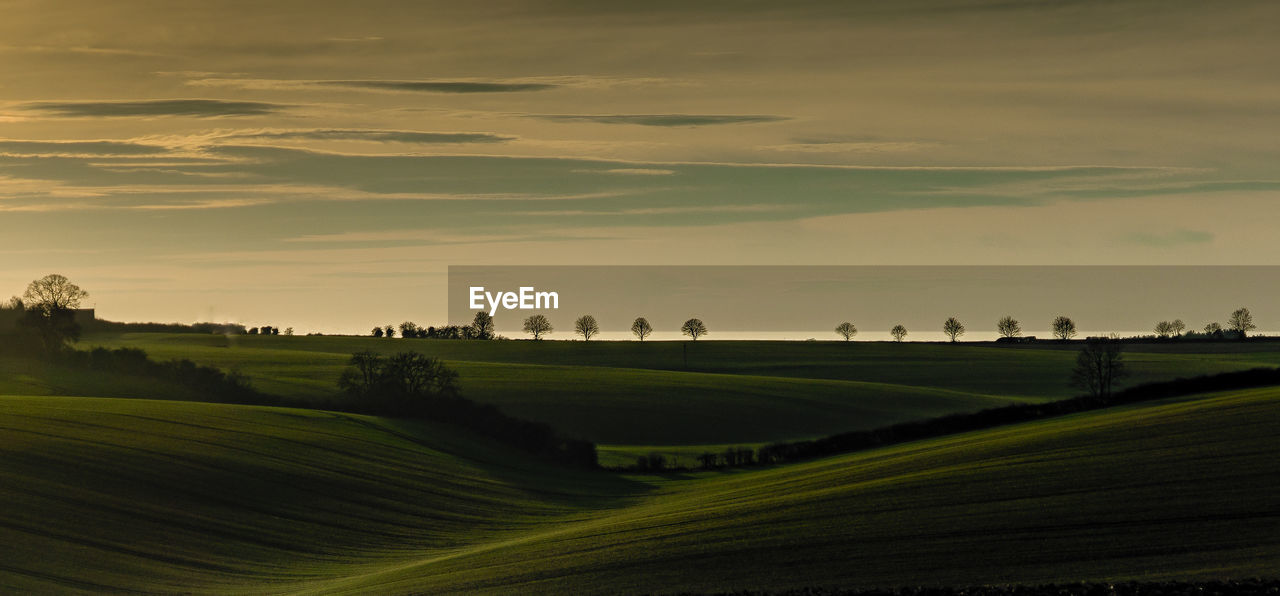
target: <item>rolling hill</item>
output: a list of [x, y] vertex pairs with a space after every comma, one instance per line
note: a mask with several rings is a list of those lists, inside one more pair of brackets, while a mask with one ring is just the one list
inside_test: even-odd
[[[335, 393], [335, 382], [352, 352], [369, 349], [386, 353], [409, 349], [442, 358], [460, 372], [463, 395], [520, 417], [545, 422], [567, 433], [608, 445], [685, 446], [758, 443], [806, 438], [1024, 401], [1059, 399], [1074, 394], [1066, 383], [1075, 352], [1050, 343], [1041, 348], [970, 345], [853, 342], [698, 342], [688, 344], [689, 369], [684, 368], [682, 342], [463, 341], [345, 337], [237, 336], [139, 333], [91, 335], [84, 342], [90, 346], [139, 347], [158, 359], [185, 358], [250, 375], [257, 389], [297, 400], [297, 404], [321, 403]], [[1190, 344], [1181, 351], [1131, 352], [1126, 355], [1133, 373], [1130, 383], [1280, 364], [1276, 344], [1248, 344], [1249, 351], [1230, 344]]]
[[655, 477], [633, 477], [553, 467], [431, 425], [308, 410], [145, 400], [51, 397], [0, 397], [0, 540], [10, 548], [0, 563], [0, 586], [6, 591], [149, 591], [291, 593], [447, 593], [708, 591], [811, 586], [875, 586], [1256, 576], [1280, 569], [1280, 445], [1273, 436], [1280, 419], [1280, 389], [1270, 388], [1193, 397], [1108, 409], [778, 467]]

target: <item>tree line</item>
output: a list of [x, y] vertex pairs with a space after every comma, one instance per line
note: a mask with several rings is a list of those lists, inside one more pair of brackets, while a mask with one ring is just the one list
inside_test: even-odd
[[[1039, 404], [1016, 404], [967, 413], [953, 414], [931, 419], [905, 422], [870, 430], [841, 433], [814, 440], [773, 443], [754, 450], [744, 447], [731, 447], [720, 453], [706, 452], [696, 457], [699, 468], [706, 469], [788, 463], [865, 450], [913, 441], [1100, 409], [1113, 406], [1203, 393], [1280, 385], [1280, 368], [1257, 368], [1249, 370], [1223, 373], [1144, 384], [1103, 396], [1093, 394]], [[668, 461], [658, 453], [639, 457], [630, 471], [657, 472], [678, 469], [667, 465]]]
[[[1200, 336], [1220, 339], [1230, 336], [1242, 339], [1250, 332], [1257, 328], [1249, 309], [1242, 307], [1232, 312], [1228, 318], [1228, 325], [1225, 329], [1219, 322], [1206, 323]], [[1050, 328], [1054, 338], [1063, 341], [1072, 339], [1078, 334], [1077, 325], [1071, 318], [1059, 315], [1052, 320]], [[1002, 340], [1014, 340], [1022, 337], [1023, 329], [1020, 322], [1011, 316], [1006, 315], [997, 320], [995, 327]], [[1155, 325], [1155, 333], [1157, 338], [1170, 338], [1181, 337], [1188, 326], [1180, 319], [1169, 321], [1161, 321]], [[941, 329], [951, 342], [956, 342], [967, 330], [965, 325], [956, 317], [952, 316], [944, 320]], [[853, 323], [846, 321], [835, 326], [834, 332], [846, 341], [851, 341], [858, 331]], [[905, 326], [898, 324], [891, 328], [890, 335], [894, 341], [901, 342], [909, 333]]]
[[347, 410], [375, 415], [422, 419], [459, 427], [537, 456], [580, 467], [597, 467], [597, 454], [595, 443], [564, 436], [549, 425], [506, 415], [494, 406], [475, 402], [460, 396], [458, 373], [444, 364], [441, 360], [411, 351], [386, 356], [370, 351], [352, 353], [348, 367], [338, 379], [338, 388], [348, 399], [345, 404]]
[[[460, 339], [495, 339], [493, 317], [481, 310], [470, 325], [421, 328], [409, 321], [399, 325], [399, 336], [405, 338]], [[1245, 338], [1249, 332], [1257, 328], [1248, 308], [1241, 307], [1230, 314], [1226, 328], [1216, 322], [1205, 324], [1202, 334], [1195, 335], [1214, 339]], [[522, 330], [536, 341], [554, 332], [554, 327], [545, 315], [535, 314], [523, 319]], [[1069, 317], [1060, 315], [1051, 320], [1050, 329], [1054, 338], [1062, 341], [1071, 340], [1078, 335], [1077, 324]], [[1006, 315], [997, 320], [995, 327], [1000, 337], [999, 341], [1013, 341], [1023, 337], [1023, 327], [1017, 319]], [[573, 332], [588, 342], [602, 331], [597, 320], [592, 314], [585, 314], [574, 320]], [[1156, 323], [1155, 332], [1157, 338], [1182, 337], [1187, 326], [1181, 319]], [[968, 329], [957, 317], [951, 316], [944, 320], [941, 328], [945, 336], [954, 344]], [[681, 333], [695, 341], [708, 333], [707, 325], [699, 318], [690, 318], [680, 326]], [[645, 317], [636, 317], [630, 328], [631, 333], [641, 342], [653, 334], [654, 328]], [[852, 341], [859, 331], [853, 322], [843, 321], [834, 328], [834, 332], [846, 341]], [[903, 342], [909, 333], [904, 325], [896, 324], [888, 332], [894, 342]], [[372, 328], [371, 336], [395, 338], [397, 329], [390, 325]]]

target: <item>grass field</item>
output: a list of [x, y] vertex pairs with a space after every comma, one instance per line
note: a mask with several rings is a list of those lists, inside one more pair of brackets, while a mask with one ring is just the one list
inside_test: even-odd
[[[339, 337], [223, 336], [192, 334], [89, 335], [83, 345], [139, 347], [158, 359], [183, 358], [248, 374], [259, 390], [305, 401], [332, 397], [336, 380], [352, 352], [369, 349], [385, 352], [413, 350], [444, 359], [459, 370], [465, 396], [496, 405], [511, 415], [544, 422], [573, 435], [608, 445], [658, 446], [672, 453], [693, 453], [727, 444], [753, 444], [813, 437], [1025, 401], [1059, 399], [1075, 394], [1066, 382], [1077, 349], [1057, 345], [998, 347], [991, 344], [947, 344], [860, 342], [693, 342], [669, 342], [465, 341]], [[1133, 372], [1130, 384], [1280, 364], [1280, 344], [1223, 343], [1135, 346], [1126, 357]], [[643, 450], [616, 447], [605, 450], [618, 461], [631, 460]], [[68, 388], [63, 394], [102, 395], [83, 385]], [[687, 348], [689, 367], [683, 365]]]
[[1280, 441], [1280, 388], [1187, 398], [1098, 411], [779, 467], [658, 477], [630, 477], [553, 467], [431, 425], [306, 410], [144, 400], [56, 397], [0, 397], [0, 544], [0, 587], [5, 591], [123, 591], [299, 593], [505, 593], [526, 592], [601, 593], [821, 586], [910, 585], [1256, 576], [1280, 569]]

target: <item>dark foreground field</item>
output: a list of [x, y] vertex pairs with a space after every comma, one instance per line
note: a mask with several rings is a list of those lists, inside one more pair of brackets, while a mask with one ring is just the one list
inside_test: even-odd
[[306, 410], [147, 400], [12, 396], [0, 400], [0, 544], [0, 587], [6, 592], [95, 591], [303, 593], [610, 593], [858, 588], [901, 586], [1074, 583], [1079, 581], [1227, 579], [1271, 575], [1280, 567], [1280, 475], [1280, 389], [1260, 389], [1189, 397], [1103, 410], [773, 468], [644, 478], [561, 469], [431, 425]]

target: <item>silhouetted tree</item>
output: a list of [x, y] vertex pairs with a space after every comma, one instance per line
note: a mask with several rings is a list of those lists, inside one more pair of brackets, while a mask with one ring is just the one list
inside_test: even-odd
[[66, 277], [59, 274], [50, 274], [29, 284], [23, 296], [26, 309], [30, 310], [34, 309], [47, 311], [60, 310], [72, 310], [80, 307], [83, 300], [88, 297], [88, 293], [69, 281]]
[[1073, 320], [1065, 316], [1057, 316], [1052, 323], [1052, 331], [1055, 337], [1060, 340], [1069, 340], [1077, 334], [1076, 325]]
[[1157, 336], [1161, 338], [1168, 338], [1173, 332], [1173, 324], [1168, 321], [1161, 321], [1156, 324], [1154, 330]]
[[584, 337], [584, 341], [588, 341], [593, 336], [599, 333], [600, 329], [596, 320], [593, 316], [588, 314], [580, 316], [575, 322], [575, 329], [576, 333]]
[[850, 341], [857, 332], [856, 326], [849, 322], [843, 322], [834, 328], [834, 332], [843, 337], [845, 341]]
[[1116, 338], [1090, 338], [1078, 355], [1075, 367], [1072, 372], [1071, 379], [1072, 386], [1085, 390], [1093, 397], [1103, 399], [1109, 398], [1113, 387], [1121, 379], [1128, 375], [1122, 355], [1122, 343]]
[[341, 374], [338, 382], [340, 389], [352, 397], [378, 400], [387, 411], [396, 412], [408, 409], [404, 401], [424, 398], [452, 398], [458, 396], [457, 373], [443, 364], [440, 360], [415, 352], [402, 352], [389, 357], [383, 357], [371, 351], [354, 353], [349, 361], [350, 367]]
[[250, 327], [249, 330], [249, 335], [257, 335], [258, 333], [258, 328], [256, 327]]
[[693, 318], [688, 320], [682, 325], [681, 330], [683, 334], [690, 337], [695, 341], [701, 336], [707, 334], [707, 329], [705, 325], [700, 319]]
[[292, 327], [287, 327], [289, 328], [286, 328], [284, 333], [286, 336], [290, 336], [294, 335], [294, 331]]
[[705, 452], [697, 456], [697, 460], [703, 469], [712, 469], [716, 467], [718, 461], [718, 457], [715, 453]]
[[400, 336], [403, 338], [416, 338], [418, 335], [418, 328], [416, 324], [409, 321], [400, 323], [399, 328]]
[[24, 313], [18, 325], [38, 338], [40, 347], [46, 355], [52, 355], [62, 351], [66, 344], [77, 341], [80, 336], [80, 326], [76, 323], [74, 310], [80, 307], [82, 301], [89, 294], [60, 274], [51, 274], [31, 282], [24, 293], [22, 301], [12, 300], [10, 304], [23, 307]]
[[388, 338], [394, 338], [396, 332], [395, 328], [391, 325], [387, 325], [384, 329], [384, 336]]
[[631, 327], [631, 332], [638, 337], [640, 341], [644, 341], [652, 332], [652, 327], [648, 321], [643, 317], [636, 318]]
[[890, 333], [893, 338], [895, 342], [901, 342], [907, 336], [908, 332], [904, 325], [898, 324], [893, 327], [890, 331]]
[[1010, 316], [1004, 316], [997, 322], [997, 330], [1002, 337], [1009, 338], [1017, 337], [1022, 334], [1022, 329], [1018, 321]]
[[488, 340], [493, 339], [495, 332], [495, 325], [493, 317], [487, 312], [481, 310], [476, 312], [471, 325], [472, 331], [472, 338], [482, 340]]
[[1215, 322], [1210, 322], [1204, 326], [1203, 330], [1206, 335], [1221, 336], [1223, 329], [1219, 323]]
[[388, 384], [393, 394], [410, 397], [427, 396], [443, 396], [452, 397], [457, 395], [457, 373], [444, 365], [442, 361], [414, 352], [402, 352], [388, 358], [381, 369], [382, 382]]
[[1186, 328], [1186, 324], [1180, 319], [1176, 319], [1171, 322], [1171, 327], [1170, 329], [1174, 336], [1181, 336]]
[[371, 334], [374, 338], [379, 338], [383, 337], [384, 333], [383, 328], [380, 326], [373, 328]]
[[1247, 308], [1242, 307], [1231, 314], [1228, 325], [1230, 329], [1239, 332], [1241, 339], [1245, 338], [1248, 332], [1256, 329], [1251, 313]]
[[949, 317], [944, 323], [943, 328], [944, 333], [949, 337], [951, 342], [956, 342], [958, 336], [965, 334], [965, 328], [963, 324], [959, 322], [957, 318], [953, 317]]
[[527, 333], [531, 334], [535, 340], [541, 339], [542, 335], [548, 334], [553, 331], [553, 327], [544, 315], [536, 314], [525, 319], [523, 323], [523, 330]]
[[[353, 353], [349, 362], [350, 368], [343, 371], [339, 378], [338, 385], [341, 390], [355, 397], [362, 397], [373, 391], [377, 386], [383, 363], [382, 355], [367, 350]], [[382, 330], [380, 327], [375, 330], [381, 335]]]

